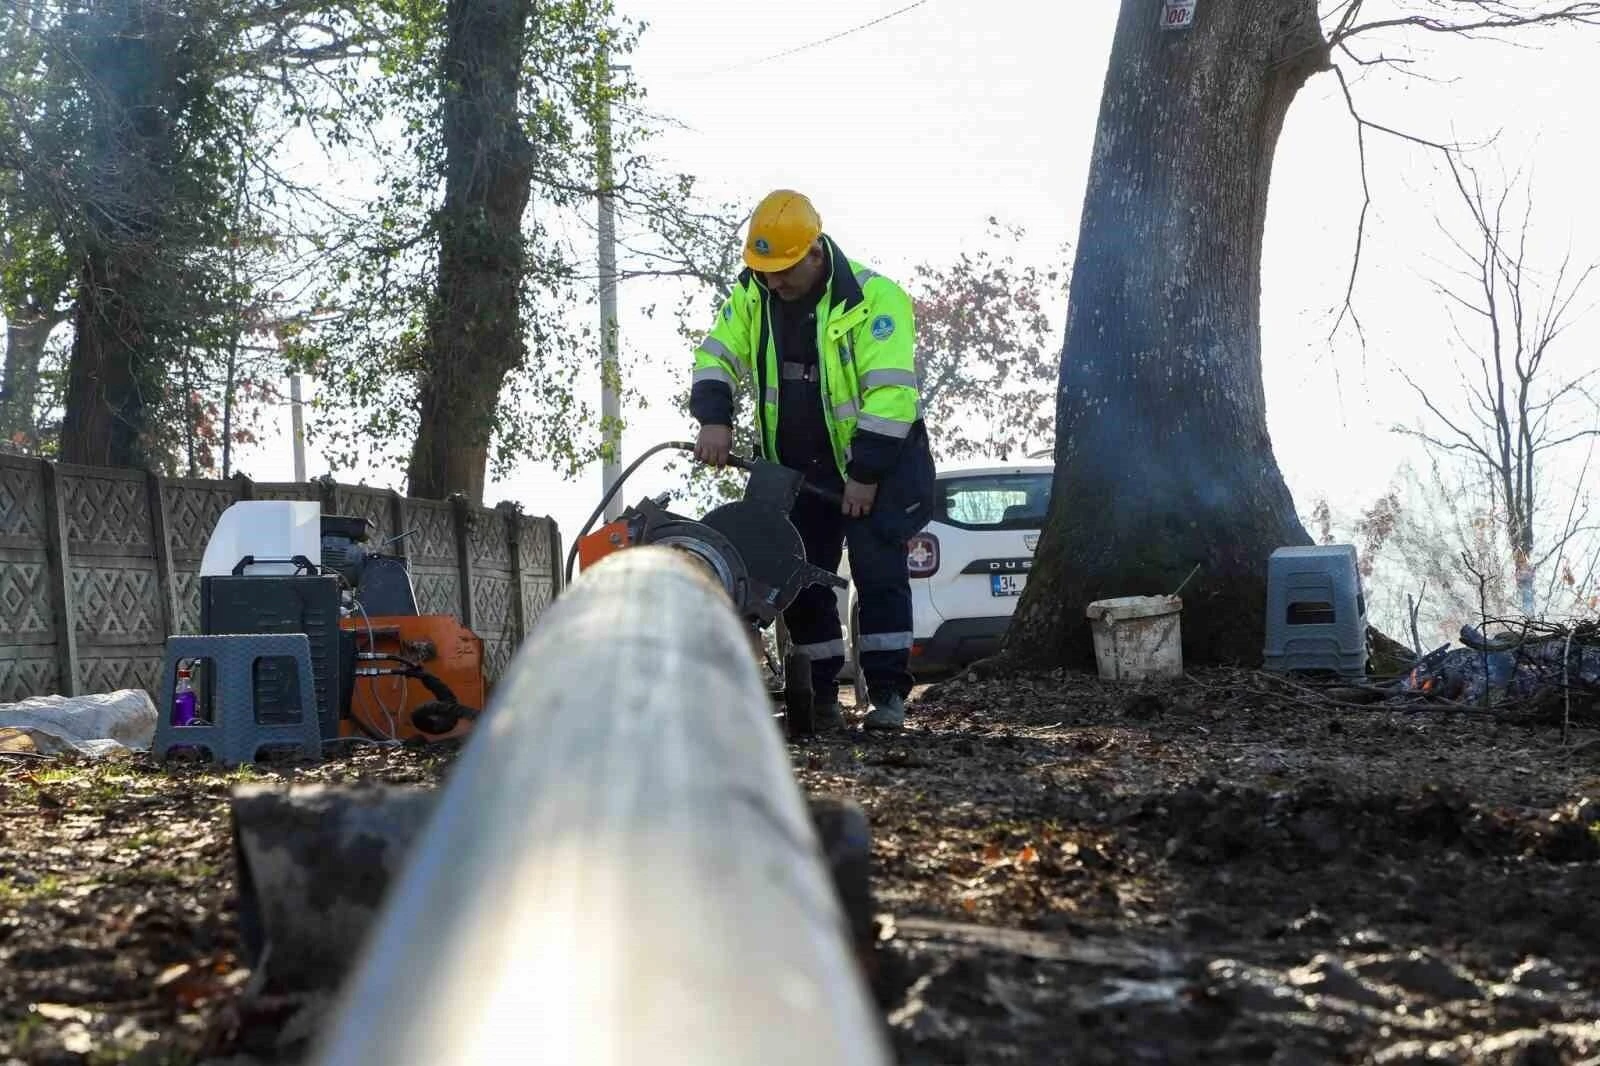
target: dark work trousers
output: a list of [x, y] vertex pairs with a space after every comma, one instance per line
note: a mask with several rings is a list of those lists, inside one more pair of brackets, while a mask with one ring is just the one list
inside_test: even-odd
[[[907, 697], [913, 684], [908, 668], [912, 636], [912, 606], [904, 540], [889, 540], [867, 519], [846, 518], [835, 505], [802, 491], [789, 516], [803, 540], [808, 561], [821, 568], [837, 572], [847, 542], [859, 613], [860, 668], [870, 692], [892, 691]], [[794, 648], [809, 658], [816, 701], [825, 703], [836, 698], [845, 642], [834, 588], [813, 585], [805, 587], [783, 614]], [[831, 463], [807, 464], [801, 469], [808, 481], [839, 493], [844, 482]]]

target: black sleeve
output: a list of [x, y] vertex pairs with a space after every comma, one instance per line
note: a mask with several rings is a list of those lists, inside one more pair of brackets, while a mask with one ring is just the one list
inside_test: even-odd
[[703, 380], [694, 383], [691, 389], [689, 408], [691, 416], [702, 425], [719, 425], [732, 426], [734, 405], [732, 391], [726, 383], [719, 381]]
[[847, 466], [847, 472], [850, 478], [862, 484], [876, 484], [895, 466], [901, 449], [905, 442], [901, 439], [861, 429], [857, 427], [851, 442], [851, 458]]

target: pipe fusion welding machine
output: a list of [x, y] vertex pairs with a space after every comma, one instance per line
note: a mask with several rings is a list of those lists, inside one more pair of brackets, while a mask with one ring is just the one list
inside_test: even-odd
[[[200, 628], [203, 635], [304, 633], [310, 642], [318, 718], [324, 740], [346, 737], [407, 741], [459, 738], [469, 731], [485, 703], [484, 642], [452, 615], [421, 614], [406, 557], [385, 551], [412, 533], [372, 546], [375, 525], [367, 518], [324, 514], [316, 501], [242, 501], [232, 505], [220, 517], [205, 550], [200, 579]], [[253, 694], [257, 717], [264, 723], [298, 719], [298, 689], [292, 661], [264, 659], [258, 663]]]

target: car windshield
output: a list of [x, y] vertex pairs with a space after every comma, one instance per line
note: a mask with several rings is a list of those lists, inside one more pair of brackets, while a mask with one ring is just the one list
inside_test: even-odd
[[940, 480], [936, 519], [945, 523], [967, 529], [1037, 529], [1043, 526], [1049, 503], [1052, 477], [1049, 472], [955, 476]]

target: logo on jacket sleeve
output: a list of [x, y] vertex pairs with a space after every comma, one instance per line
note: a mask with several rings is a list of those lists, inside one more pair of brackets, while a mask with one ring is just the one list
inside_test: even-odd
[[887, 340], [895, 331], [895, 323], [889, 315], [881, 315], [874, 319], [871, 325], [872, 336], [879, 341]]
[[732, 321], [733, 313], [731, 302], [724, 305], [722, 313], [722, 317], [727, 321]]

